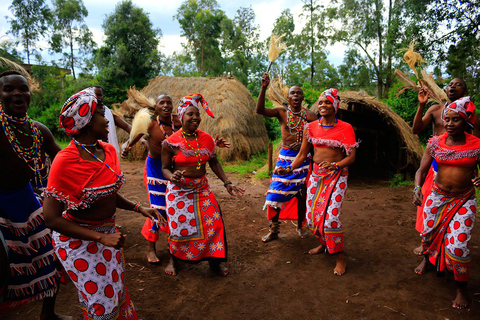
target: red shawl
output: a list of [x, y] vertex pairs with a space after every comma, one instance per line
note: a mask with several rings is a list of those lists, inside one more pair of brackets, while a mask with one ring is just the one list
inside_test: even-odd
[[[120, 168], [120, 164], [115, 149], [112, 145], [98, 141], [98, 142], [105, 152], [105, 163], [102, 163], [96, 160], [85, 160], [81, 158], [77, 147], [72, 142], [64, 149], [57, 154], [52, 164], [48, 180], [47, 188], [44, 191], [45, 197], [51, 197], [65, 204], [67, 210], [75, 210], [89, 208], [93, 203], [117, 193], [124, 182], [124, 176]], [[107, 163], [115, 172], [115, 173], [104, 164]]]
[[316, 147], [321, 147], [340, 148], [344, 150], [346, 155], [349, 155], [353, 148], [358, 148], [359, 144], [355, 139], [355, 134], [352, 126], [344, 121], [340, 120], [332, 127], [328, 129], [328, 130], [320, 126], [320, 120], [316, 120], [318, 121], [311, 122], [306, 125], [308, 126], [307, 137], [308, 141]]
[[177, 165], [185, 167], [190, 166], [198, 166], [196, 155], [195, 157], [195, 150], [201, 157], [201, 164], [205, 164], [215, 153], [215, 143], [213, 139], [209, 134], [204, 132], [200, 130], [197, 130], [197, 134], [198, 144], [201, 148], [197, 149], [197, 143], [195, 139], [186, 143], [180, 131], [176, 132], [163, 142], [167, 145], [173, 148], [179, 148], [180, 152], [172, 158]]
[[427, 146], [430, 150], [430, 154], [436, 160], [439, 165], [444, 166], [467, 167], [473, 167], [477, 164], [477, 159], [480, 154], [480, 139], [468, 133], [465, 133], [466, 137], [466, 143], [462, 145], [448, 146], [446, 142], [448, 135], [446, 131], [443, 135], [430, 138]]

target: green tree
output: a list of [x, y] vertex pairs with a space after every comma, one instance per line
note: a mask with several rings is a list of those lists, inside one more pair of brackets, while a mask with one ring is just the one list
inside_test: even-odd
[[358, 90], [362, 89], [368, 91], [366, 92], [372, 93], [374, 89], [374, 83], [372, 83], [373, 75], [370, 68], [368, 66], [368, 62], [365, 58], [360, 55], [356, 49], [348, 49], [345, 53], [344, 57], [343, 64], [338, 67], [338, 71], [340, 79], [340, 87], [344, 90]]
[[[289, 64], [293, 63], [295, 59], [292, 51], [296, 45], [296, 37], [294, 34], [295, 26], [293, 14], [291, 13], [290, 9], [285, 9], [275, 21], [272, 33], [278, 36], [285, 34], [285, 36], [282, 40], [287, 46], [287, 50], [279, 56], [273, 65], [271, 73], [278, 73], [281, 78], [285, 79], [289, 83], [295, 83], [286, 78], [286, 70]], [[264, 50], [264, 54], [267, 59], [268, 57], [268, 50], [270, 42], [270, 37], [268, 37], [265, 43]]]
[[14, 18], [10, 19], [11, 30], [8, 32], [18, 38], [17, 43], [21, 43], [23, 45], [27, 58], [28, 65], [31, 63], [30, 58], [31, 54], [37, 54], [37, 57], [40, 57], [36, 48], [36, 42], [44, 35], [48, 28], [48, 24], [51, 16], [50, 11], [44, 0], [28, 0], [24, 1], [18, 0], [13, 0], [9, 8], [13, 14]]
[[155, 77], [159, 73], [161, 64], [163, 60], [157, 49], [161, 35], [161, 30], [153, 28], [152, 24], [147, 14], [142, 9], [135, 6], [129, 0], [118, 3], [114, 12], [105, 19], [103, 26], [106, 38], [103, 46], [96, 51], [96, 64], [99, 70], [98, 79], [107, 92], [106, 99], [108, 103], [119, 101], [125, 97], [126, 89], [135, 85], [139, 87], [145, 86], [151, 78]]
[[328, 16], [336, 22], [342, 22], [340, 27], [331, 26], [336, 30], [332, 37], [333, 41], [342, 41], [359, 50], [368, 62], [377, 84], [377, 93], [380, 98], [385, 97], [394, 81], [393, 71], [396, 63], [401, 63], [400, 49], [407, 47], [410, 41], [417, 37], [422, 42], [422, 32], [426, 27], [424, 16], [429, 0], [416, 1], [412, 0], [385, 1], [381, 0], [341, 0], [337, 6], [332, 6], [327, 9]]
[[[54, 28], [54, 32], [51, 38], [50, 43], [52, 51], [59, 53], [63, 53], [65, 63], [72, 70], [73, 78], [76, 79], [75, 66], [81, 64], [83, 61], [82, 57], [93, 52], [93, 50], [96, 45], [92, 38], [93, 34], [84, 22], [84, 18], [88, 16], [88, 12], [84, 5], [82, 0], [53, 0], [54, 9], [53, 14]], [[67, 48], [67, 52], [63, 52], [64, 47]]]
[[261, 43], [259, 41], [259, 26], [255, 24], [255, 15], [254, 11], [251, 7], [247, 8], [242, 8], [238, 9], [233, 20], [225, 19], [222, 22], [223, 29], [221, 47], [225, 63], [225, 71], [236, 76], [244, 85], [248, 86], [253, 81], [257, 81], [265, 67], [260, 54]]
[[175, 17], [178, 21], [182, 30], [182, 36], [186, 36], [188, 44], [184, 46], [186, 51], [194, 56], [200, 76], [216, 76], [222, 74], [224, 69], [224, 62], [221, 54], [220, 45], [220, 40], [222, 33], [222, 23], [224, 19], [228, 19], [225, 14], [220, 8], [216, 0], [185, 0], [177, 10]]

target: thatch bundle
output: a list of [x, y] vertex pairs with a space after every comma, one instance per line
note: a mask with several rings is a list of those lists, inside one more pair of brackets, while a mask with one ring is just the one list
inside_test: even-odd
[[152, 100], [161, 94], [166, 93], [172, 97], [175, 111], [177, 102], [184, 96], [194, 93], [199, 93], [203, 95], [215, 116], [215, 120], [211, 118], [201, 110], [202, 122], [199, 128], [213, 136], [217, 134], [231, 143], [231, 149], [222, 148], [217, 150], [220, 157], [226, 160], [244, 160], [266, 148], [268, 144], [268, 137], [262, 116], [256, 114], [255, 107], [255, 102], [247, 88], [234, 77], [200, 78], [185, 78], [161, 76], [151, 80], [147, 86], [139, 92], [150, 100], [147, 100], [129, 95], [129, 100], [124, 101], [119, 107], [118, 112], [128, 119], [133, 117], [137, 111], [143, 107], [148, 107]]

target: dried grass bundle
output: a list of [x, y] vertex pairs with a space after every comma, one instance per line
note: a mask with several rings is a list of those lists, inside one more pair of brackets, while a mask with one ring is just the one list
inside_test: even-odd
[[136, 114], [132, 122], [132, 128], [130, 134], [130, 140], [131, 140], [140, 133], [144, 133], [144, 136], [148, 136], [148, 128], [151, 122], [151, 118], [152, 114], [150, 112], [148, 108], [141, 108]]
[[420, 75], [416, 69], [425, 63], [425, 61], [420, 54], [414, 51], [416, 40], [413, 40], [410, 44], [404, 55], [405, 61], [410, 68], [414, 73], [417, 79], [416, 82], [410, 79], [410, 77], [399, 70], [394, 70], [397, 77], [403, 84], [396, 92], [397, 96], [404, 92], [407, 88], [416, 91], [420, 91], [423, 86], [426, 86], [429, 93], [429, 101], [433, 101], [437, 103], [442, 104], [448, 100], [446, 94], [435, 82], [431, 74], [428, 74], [426, 70], [426, 66], [422, 69], [420, 69]]
[[10, 60], [3, 57], [0, 57], [0, 73], [6, 71], [10, 71], [10, 70], [19, 72], [21, 74], [26, 78], [29, 84], [31, 92], [32, 91], [38, 91], [40, 87], [38, 83], [23, 67], [16, 63]]
[[275, 107], [288, 105], [287, 97], [288, 95], [289, 88], [285, 85], [283, 85], [282, 80], [281, 78], [274, 78], [270, 83], [270, 85], [267, 91], [267, 99], [271, 101]]
[[270, 63], [268, 67], [266, 72], [268, 73], [274, 61], [277, 59], [281, 52], [287, 49], [287, 45], [280, 40], [286, 36], [286, 34], [282, 34], [281, 36], [277, 36], [273, 34], [272, 34], [269, 47], [268, 55]]
[[404, 59], [407, 64], [410, 68], [415, 74], [418, 79], [419, 77], [417, 67], [420, 67], [423, 63], [424, 65], [425, 61], [420, 54], [414, 51], [414, 48], [416, 43], [416, 39], [412, 41], [411, 41], [409, 45], [409, 48], [405, 49], [406, 51], [404, 55]]

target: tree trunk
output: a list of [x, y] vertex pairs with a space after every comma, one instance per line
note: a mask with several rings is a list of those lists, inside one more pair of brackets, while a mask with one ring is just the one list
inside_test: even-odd
[[73, 38], [72, 29], [70, 26], [69, 31], [70, 48], [71, 52], [70, 59], [70, 63], [74, 80], [76, 80], [76, 78], [74, 66], [74, 59], [73, 42]]

